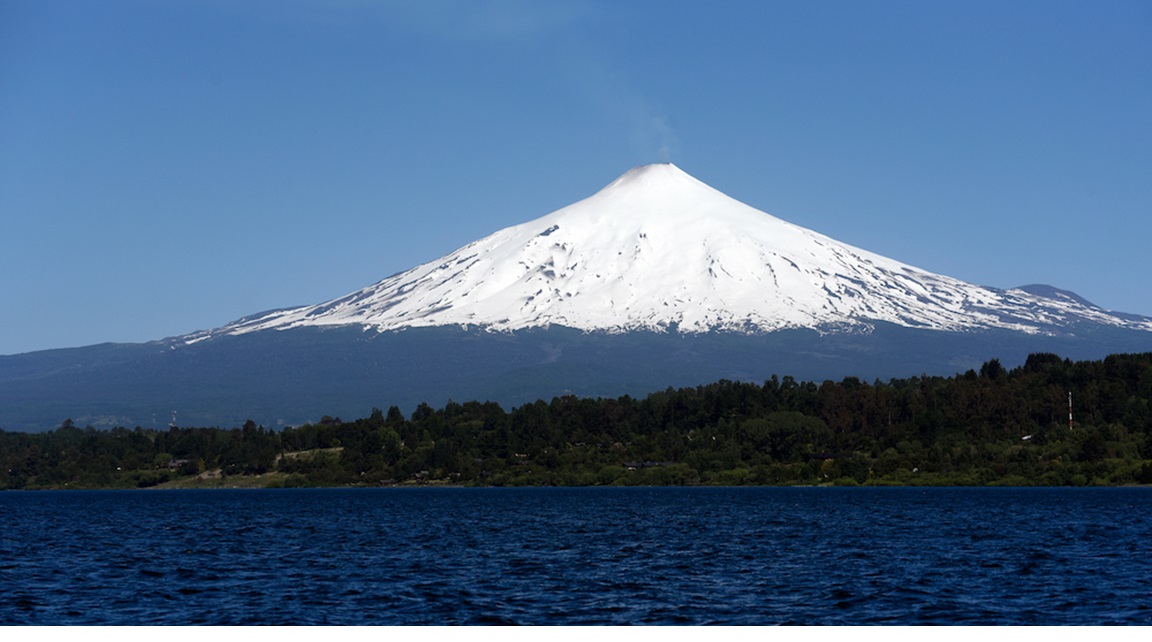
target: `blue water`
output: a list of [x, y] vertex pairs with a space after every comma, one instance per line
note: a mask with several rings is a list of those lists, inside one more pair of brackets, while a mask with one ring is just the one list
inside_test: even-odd
[[670, 488], [481, 489], [392, 489], [28, 492], [0, 493], [0, 624], [1005, 624], [1152, 624], [1152, 489]]

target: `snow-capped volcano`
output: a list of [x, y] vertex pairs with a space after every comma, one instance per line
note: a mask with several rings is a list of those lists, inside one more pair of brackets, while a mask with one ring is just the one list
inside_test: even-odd
[[999, 290], [934, 274], [843, 243], [765, 213], [721, 193], [669, 163], [634, 168], [592, 196], [537, 219], [499, 231], [440, 258], [328, 302], [249, 317], [208, 334], [242, 334], [265, 329], [357, 325], [380, 331], [429, 326], [470, 326], [502, 331], [557, 325], [587, 331], [676, 330], [684, 334], [710, 331], [765, 332], [791, 328], [867, 329], [876, 321], [909, 327], [953, 331], [995, 328], [1046, 334], [1079, 322], [1152, 330], [1152, 320], [1117, 316], [1071, 296], [1045, 295], [1046, 289]]
[[571, 395], [610, 397], [727, 380], [757, 382], [779, 375], [813, 382], [852, 376], [865, 380], [973, 371], [993, 357], [1009, 367], [1040, 351], [1083, 360], [1152, 349], [1152, 319], [1102, 310], [1072, 293], [1040, 284], [1005, 290], [977, 286], [925, 271], [836, 241], [740, 203], [666, 163], [635, 168], [590, 197], [538, 219], [504, 229], [440, 258], [323, 304], [257, 314], [217, 329], [141, 344], [109, 344], [0, 358], [0, 428], [48, 429], [65, 417], [99, 426], [146, 425], [147, 419], [176, 408], [190, 425], [295, 424], [325, 416], [365, 416], [372, 407], [483, 399], [510, 406]]

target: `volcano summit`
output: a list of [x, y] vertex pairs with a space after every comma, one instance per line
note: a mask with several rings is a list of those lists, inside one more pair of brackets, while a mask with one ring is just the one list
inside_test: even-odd
[[79, 423], [131, 425], [143, 417], [177, 408], [200, 423], [228, 423], [253, 418], [269, 424], [311, 420], [325, 414], [365, 414], [374, 406], [475, 399], [514, 404], [565, 394], [604, 395], [641, 394], [672, 385], [695, 385], [721, 378], [760, 381], [774, 374], [810, 379], [955, 374], [995, 357], [1010, 363], [1041, 350], [1079, 359], [1152, 349], [1152, 319], [1104, 310], [1067, 291], [1036, 285], [1004, 290], [970, 284], [859, 249], [769, 215], [711, 188], [669, 163], [633, 168], [594, 195], [535, 220], [498, 231], [442, 257], [328, 302], [258, 314], [220, 328], [146, 344], [105, 346], [0, 357], [0, 428], [73, 418]]

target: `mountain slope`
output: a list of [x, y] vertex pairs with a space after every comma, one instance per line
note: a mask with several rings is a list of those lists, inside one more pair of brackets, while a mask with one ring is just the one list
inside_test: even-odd
[[213, 333], [236, 334], [272, 329], [356, 325], [381, 331], [428, 326], [475, 326], [500, 332], [556, 325], [587, 331], [625, 332], [643, 330], [696, 333], [716, 330], [759, 333], [798, 328], [867, 331], [877, 322], [944, 331], [1003, 329], [1032, 333], [1060, 333], [1081, 322], [1152, 330], [1152, 320], [1117, 317], [1076, 297], [1053, 296], [1054, 288], [1002, 290], [974, 285], [932, 273], [839, 242], [736, 201], [667, 163], [637, 167], [590, 197], [538, 219], [497, 232], [438, 259], [383, 280], [367, 288], [324, 303], [249, 317]]
[[1150, 333], [1099, 326], [1075, 336], [1054, 336], [1002, 330], [950, 333], [878, 323], [871, 333], [820, 334], [811, 330], [785, 330], [759, 335], [717, 332], [691, 334], [642, 331], [623, 333], [587, 332], [557, 326], [502, 333], [450, 327], [415, 328], [377, 333], [354, 326], [301, 328], [220, 336], [188, 346], [176, 339], [132, 347], [133, 358], [109, 358], [82, 348], [59, 351], [38, 375], [6, 376], [10, 364], [25, 372], [42, 353], [0, 357], [0, 429], [37, 431], [53, 428], [69, 417], [82, 426], [163, 427], [175, 409], [183, 426], [239, 426], [249, 418], [265, 426], [296, 425], [328, 415], [348, 419], [367, 416], [373, 407], [398, 406], [407, 414], [423, 402], [439, 408], [449, 401], [495, 401], [506, 407], [567, 395], [594, 397], [639, 396], [669, 387], [695, 386], [725, 379], [759, 383], [775, 375], [805, 381], [838, 380], [850, 376], [866, 380], [962, 373], [996, 357], [1007, 368], [1022, 364], [1029, 353], [1050, 352], [1071, 359], [1099, 359], [1115, 352], [1152, 352]]

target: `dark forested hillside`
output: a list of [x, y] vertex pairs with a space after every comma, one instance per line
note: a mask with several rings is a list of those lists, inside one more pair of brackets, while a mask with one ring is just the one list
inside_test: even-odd
[[398, 406], [408, 415], [422, 402], [440, 409], [451, 400], [491, 400], [508, 409], [558, 396], [643, 398], [653, 391], [701, 385], [723, 379], [759, 383], [776, 374], [817, 382], [852, 376], [869, 381], [927, 375], [950, 376], [975, 368], [994, 357], [1010, 368], [1022, 365], [1031, 353], [1054, 353], [1077, 360], [1098, 360], [1115, 353], [1143, 353], [1152, 350], [1152, 332], [1079, 326], [1053, 335], [998, 331], [952, 333], [879, 323], [869, 332], [827, 332], [798, 329], [767, 333], [587, 332], [557, 326], [505, 333], [475, 328], [417, 328], [380, 333], [353, 326], [268, 331], [189, 342], [179, 337], [151, 344], [98, 346], [0, 357], [0, 429], [31, 432], [51, 430], [69, 416], [81, 427], [152, 426], [176, 409], [184, 425], [235, 427], [249, 419], [268, 427], [300, 425], [323, 416], [364, 417], [375, 407]]
[[[489, 485], [706, 484], [987, 484], [1066, 485], [1152, 483], [1152, 352], [1075, 363], [1051, 354], [1032, 354], [1021, 367], [1007, 370], [996, 361], [951, 378], [928, 376], [869, 383], [852, 378], [819, 384], [774, 377], [760, 385], [725, 381], [693, 388], [669, 389], [640, 399], [559, 397], [506, 410], [494, 403], [450, 403], [438, 409], [422, 404], [407, 418], [395, 407], [350, 422], [334, 418], [274, 432], [249, 421], [241, 428], [97, 429], [65, 425], [43, 434], [0, 432], [0, 488], [123, 488], [164, 484], [209, 485], [244, 479], [268, 486], [358, 485], [441, 483]], [[1073, 400], [1073, 424], [1069, 426], [1069, 392]]]

